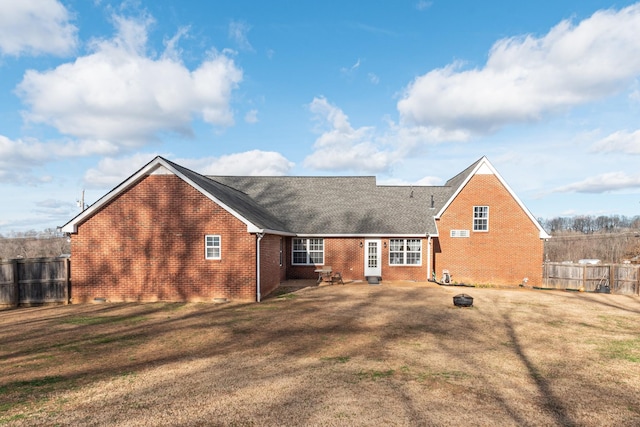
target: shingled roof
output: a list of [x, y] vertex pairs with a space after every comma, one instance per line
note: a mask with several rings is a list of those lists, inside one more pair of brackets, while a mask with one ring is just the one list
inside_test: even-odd
[[[210, 176], [211, 180], [243, 192], [284, 224], [288, 230], [300, 235], [424, 235], [437, 233], [433, 216], [436, 210], [443, 205], [451, 191], [448, 187], [377, 186], [375, 177], [298, 177], [282, 176], [278, 177]], [[434, 199], [434, 208], [431, 207], [431, 195]]]
[[450, 188], [457, 189], [466, 181], [469, 176], [485, 158], [483, 157], [472, 164], [464, 170], [455, 176], [448, 180], [445, 184], [445, 186]]
[[484, 156], [441, 186], [390, 186], [378, 185], [374, 176], [322, 177], [268, 176], [205, 176], [161, 157], [157, 157], [61, 228], [66, 232], [75, 232], [78, 225], [127, 188], [134, 185], [145, 176], [163, 170], [177, 175], [212, 200], [246, 223], [250, 232], [265, 232], [294, 235], [319, 236], [434, 236], [438, 234], [435, 220], [449, 204], [458, 192], [478, 169], [489, 164]]

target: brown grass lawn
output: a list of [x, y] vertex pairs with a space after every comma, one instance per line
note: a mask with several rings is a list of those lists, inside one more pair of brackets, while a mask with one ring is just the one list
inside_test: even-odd
[[[268, 299], [259, 304], [103, 304], [28, 308], [0, 311], [0, 425], [227, 426], [316, 425], [418, 426], [422, 425], [535, 426], [640, 426], [640, 301], [638, 297], [573, 292], [442, 287], [432, 284], [395, 283], [372, 286], [364, 283], [308, 288]], [[464, 292], [475, 298], [473, 308], [455, 308], [452, 297]]]

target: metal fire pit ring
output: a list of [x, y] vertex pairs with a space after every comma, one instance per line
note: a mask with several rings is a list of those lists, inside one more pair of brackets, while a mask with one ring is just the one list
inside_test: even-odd
[[460, 307], [471, 307], [473, 304], [473, 297], [470, 296], [466, 294], [459, 294], [453, 297], [453, 302], [455, 306]]

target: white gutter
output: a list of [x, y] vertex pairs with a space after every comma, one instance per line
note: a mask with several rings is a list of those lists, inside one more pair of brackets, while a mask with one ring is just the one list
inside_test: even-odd
[[258, 233], [269, 234], [273, 234], [281, 236], [287, 236], [294, 237], [298, 235], [296, 233], [284, 231], [261, 228], [260, 228], [250, 223], [247, 227], [247, 232], [249, 233], [253, 233], [260, 234]]
[[264, 237], [264, 233], [256, 233], [257, 239], [256, 243], [257, 249], [257, 253], [256, 257], [257, 267], [256, 272], [257, 276], [256, 281], [256, 302], [261, 302], [260, 281], [261, 272], [260, 269], [260, 243], [263, 237]]

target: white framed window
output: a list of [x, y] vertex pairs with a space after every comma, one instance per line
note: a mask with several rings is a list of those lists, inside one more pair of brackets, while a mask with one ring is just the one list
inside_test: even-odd
[[221, 239], [220, 235], [205, 235], [205, 259], [217, 260], [221, 259]]
[[279, 266], [282, 266], [283, 264], [284, 244], [284, 240], [281, 236], [279, 243]]
[[488, 224], [489, 218], [489, 206], [473, 206], [473, 231], [483, 231], [485, 232], [489, 230]]
[[292, 238], [292, 265], [324, 265], [324, 240], [321, 238]]
[[389, 239], [389, 265], [414, 265], [418, 266], [421, 265], [421, 255], [422, 243], [420, 239]]

